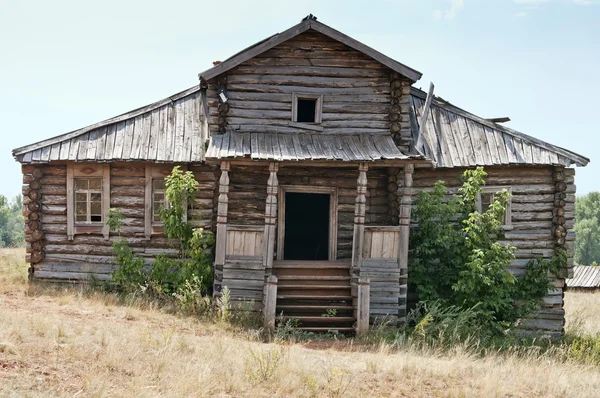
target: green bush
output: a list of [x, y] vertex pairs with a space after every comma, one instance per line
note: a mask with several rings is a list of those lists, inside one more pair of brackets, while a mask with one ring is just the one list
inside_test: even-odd
[[[164, 230], [167, 237], [179, 242], [179, 252], [175, 258], [162, 254], [147, 265], [146, 260], [133, 252], [125, 239], [120, 238], [113, 246], [118, 267], [111, 275], [113, 282], [124, 292], [141, 292], [158, 297], [175, 297], [185, 311], [204, 309], [205, 300], [200, 298], [210, 291], [212, 280], [212, 248], [214, 244], [214, 235], [199, 228], [193, 228], [186, 218], [188, 204], [193, 202], [198, 186], [192, 173], [182, 171], [176, 166], [166, 180], [166, 199], [169, 205], [160, 210]], [[118, 209], [110, 209], [108, 216], [108, 224], [112, 231], [120, 232], [124, 218]], [[190, 297], [197, 294], [197, 298]]]
[[527, 264], [525, 276], [516, 277], [507, 269], [514, 259], [515, 248], [500, 242], [504, 235], [501, 223], [510, 194], [506, 190], [496, 193], [493, 201], [485, 212], [478, 212], [476, 203], [485, 183], [486, 172], [480, 167], [465, 171], [462, 177], [462, 184], [457, 195], [450, 196], [443, 182], [436, 183], [433, 190], [420, 193], [415, 202], [412, 221], [419, 226], [411, 233], [412, 254], [409, 259], [410, 275], [409, 282], [417, 292], [420, 300], [437, 310], [438, 314], [445, 313], [441, 309], [476, 315], [477, 324], [482, 325], [487, 333], [501, 333], [514, 326], [517, 320], [537, 307], [551, 285], [547, 273], [556, 273], [561, 265], [566, 264], [566, 253], [560, 250], [552, 260], [534, 259]]

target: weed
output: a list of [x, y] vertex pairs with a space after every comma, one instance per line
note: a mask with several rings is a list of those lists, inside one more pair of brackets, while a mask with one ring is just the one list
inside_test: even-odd
[[253, 383], [264, 382], [270, 380], [273, 376], [283, 361], [285, 357], [286, 352], [284, 347], [280, 346], [281, 347], [263, 350], [255, 350], [250, 347], [248, 348], [249, 354], [245, 360], [245, 374], [247, 379]]

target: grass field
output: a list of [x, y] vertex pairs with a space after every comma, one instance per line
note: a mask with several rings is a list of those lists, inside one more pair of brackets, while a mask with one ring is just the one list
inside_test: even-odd
[[[258, 333], [239, 331], [225, 324], [199, 321], [190, 317], [177, 317], [155, 309], [120, 305], [114, 296], [75, 289], [64, 291], [51, 290], [32, 292], [28, 289], [22, 250], [1, 250], [0, 255], [0, 396], [122, 397], [235, 396], [316, 396], [320, 397], [363, 396], [437, 397], [441, 396], [522, 397], [596, 397], [600, 388], [600, 368], [558, 359], [551, 354], [537, 355], [495, 354], [480, 358], [459, 347], [452, 352], [443, 354], [432, 350], [398, 349], [386, 344], [374, 346], [348, 341], [333, 344], [320, 342], [266, 344], [259, 342]], [[600, 294], [569, 293], [566, 298], [569, 322], [591, 333], [600, 331]]]

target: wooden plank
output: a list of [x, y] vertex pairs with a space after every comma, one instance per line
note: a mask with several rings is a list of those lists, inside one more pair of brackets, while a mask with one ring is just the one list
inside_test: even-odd
[[383, 244], [384, 244], [383, 239], [383, 234], [385, 233], [379, 232], [372, 232], [371, 253], [371, 258], [379, 258], [384, 257], [383, 254], [384, 249]]

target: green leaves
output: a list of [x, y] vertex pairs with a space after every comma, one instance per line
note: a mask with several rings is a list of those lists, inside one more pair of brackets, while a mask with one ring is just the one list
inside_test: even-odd
[[582, 265], [589, 265], [595, 262], [600, 262], [600, 192], [593, 192], [576, 199], [575, 214], [575, 230], [577, 237], [575, 244], [575, 262]]
[[[179, 242], [180, 246], [178, 259], [163, 255], [159, 255], [147, 268], [143, 259], [132, 252], [125, 240], [121, 239], [113, 245], [119, 267], [112, 275], [112, 280], [127, 290], [136, 290], [141, 286], [148, 286], [167, 294], [177, 293], [182, 289], [190, 289], [190, 280], [199, 285], [193, 290], [205, 292], [210, 288], [212, 281], [212, 248], [214, 244], [214, 235], [201, 228], [194, 228], [187, 219], [188, 204], [192, 203], [198, 190], [198, 185], [192, 172], [183, 172], [177, 165], [166, 179], [166, 200], [168, 204], [160, 210], [164, 231], [166, 236]], [[108, 215], [108, 222], [112, 230], [118, 231], [122, 226], [123, 217], [117, 209], [111, 209]]]
[[[560, 254], [553, 260], [537, 260], [529, 263], [524, 277], [515, 278], [508, 269], [515, 257], [516, 248], [499, 242], [504, 236], [501, 224], [510, 196], [507, 190], [495, 193], [488, 209], [481, 213], [477, 211], [477, 200], [483, 189], [486, 174], [482, 167], [465, 171], [457, 195], [449, 195], [442, 181], [437, 183], [432, 191], [420, 193], [415, 202], [416, 207], [413, 212], [413, 221], [419, 226], [411, 233], [410, 284], [417, 290], [420, 301], [442, 303], [451, 308], [458, 308], [476, 313], [478, 322], [491, 332], [501, 332], [515, 323], [518, 317], [533, 309], [540, 299], [544, 297], [550, 284], [548, 273], [557, 272], [559, 263], [566, 263], [566, 254]], [[517, 300], [526, 304], [521, 306], [514, 306]]]
[[21, 196], [16, 196], [10, 203], [5, 196], [0, 195], [0, 247], [17, 247], [25, 245], [24, 220], [22, 213], [22, 201]]

